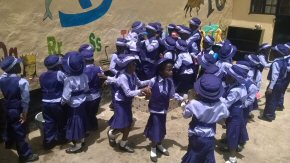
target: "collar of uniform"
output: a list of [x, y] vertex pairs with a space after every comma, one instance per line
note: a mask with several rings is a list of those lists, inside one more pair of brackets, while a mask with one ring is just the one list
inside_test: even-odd
[[199, 29], [195, 29], [197, 30], [192, 31], [192, 35], [193, 35], [199, 31]]
[[6, 74], [7, 77], [17, 77], [19, 75], [15, 74]]
[[158, 76], [158, 81], [160, 84], [163, 80], [167, 80], [165, 79], [160, 76]]
[[87, 64], [86, 67], [93, 67], [95, 65], [93, 64]]
[[284, 59], [284, 57], [279, 57], [273, 60], [275, 61], [273, 62]]

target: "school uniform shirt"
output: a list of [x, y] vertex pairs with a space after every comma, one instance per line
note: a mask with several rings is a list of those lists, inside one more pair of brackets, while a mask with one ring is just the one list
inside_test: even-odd
[[[100, 88], [95, 88], [97, 87], [94, 85], [95, 87], [92, 88], [91, 87], [89, 92], [91, 92], [91, 90], [92, 89], [94, 93], [92, 93], [87, 94], [86, 99], [88, 101], [92, 101], [101, 97], [101, 95]], [[104, 74], [104, 72], [101, 67], [97, 66], [96, 66], [94, 64], [90, 64], [86, 65], [87, 66], [85, 67], [89, 69], [95, 67], [97, 70], [94, 71], [102, 74]], [[90, 77], [94, 78], [96, 77], [92, 76]], [[89, 88], [90, 86], [90, 81], [89, 82]], [[96, 79], [92, 79], [90, 80], [95, 80]], [[99, 82], [101, 81], [97, 81]], [[100, 83], [96, 83], [98, 84]], [[99, 85], [98, 87], [100, 87]]]
[[264, 67], [265, 68], [270, 68], [271, 64], [272, 63], [269, 63], [266, 59], [264, 55], [260, 54], [259, 56], [258, 54], [258, 57], [260, 61], [260, 62]]
[[118, 72], [116, 69], [116, 60], [118, 59], [118, 55], [115, 53], [111, 55], [113, 56], [112, 57], [110, 63], [109, 69], [115, 76]]
[[[191, 56], [188, 52], [182, 52], [184, 53], [180, 53], [178, 56], [178, 58], [175, 64], [174, 63], [174, 68], [179, 69], [180, 69], [182, 65], [188, 66], [189, 65], [194, 64]], [[182, 74], [193, 74], [194, 72], [192, 68], [189, 68], [185, 69], [181, 72], [179, 73]]]
[[[61, 71], [57, 71], [56, 74], [56, 79], [54, 79], [55, 80], [63, 85], [63, 84], [66, 77], [65, 73], [64, 73]], [[51, 103], [57, 103], [61, 102], [61, 94], [60, 96], [53, 99], [49, 98], [47, 98], [43, 97], [42, 102]], [[43, 84], [42, 83], [41, 79], [42, 77], [43, 76], [43, 80], [47, 80], [45, 78], [49, 76], [44, 76], [42, 75], [46, 75], [46, 73], [44, 73], [40, 76], [39, 81], [40, 79], [40, 84], [41, 88], [43, 89], [42, 87], [45, 87], [41, 85]], [[53, 79], [47, 79], [49, 80], [53, 80]], [[62, 90], [63, 88], [63, 87], [62, 85]]]
[[127, 35], [126, 39], [128, 42], [126, 43], [128, 48], [130, 49], [128, 50], [135, 52], [139, 52], [139, 49], [137, 45], [138, 39], [138, 34], [135, 32], [131, 32]]
[[170, 59], [174, 61], [174, 63], [177, 59], [178, 58], [176, 54], [172, 53], [171, 51], [167, 51], [164, 55], [164, 58]]
[[222, 72], [226, 73], [225, 69], [228, 69], [232, 67], [232, 63], [231, 65], [230, 61], [227, 61], [219, 60], [216, 62], [216, 66], [218, 66], [221, 71]]
[[[256, 98], [256, 95], [259, 90], [259, 89], [254, 83], [253, 84], [251, 80], [249, 83], [252, 83], [247, 90], [247, 95], [244, 105], [245, 109], [246, 108], [253, 104]], [[248, 79], [246, 80], [250, 80], [252, 79]]]
[[21, 98], [21, 106], [23, 110], [21, 111], [24, 112], [28, 112], [30, 99], [29, 88], [29, 83], [26, 79], [22, 78], [20, 78], [17, 74], [10, 74], [4, 73], [0, 76], [0, 80], [3, 80], [1, 79], [12, 77], [12, 78], [17, 77], [19, 77], [20, 79], [18, 82], [18, 86], [20, 90], [21, 96], [20, 94]]
[[[248, 77], [254, 82], [255, 82], [255, 83], [259, 90], [260, 90], [262, 81], [262, 72], [256, 69], [250, 69], [248, 73]], [[255, 71], [257, 71], [256, 74], [256, 76], [253, 75], [255, 75]]]
[[[272, 68], [272, 72], [269, 86], [268, 88], [271, 89], [273, 89], [280, 75], [280, 74], [280, 70], [281, 68], [278, 62], [275, 61], [282, 60], [285, 58], [281, 57], [280, 58], [276, 58], [272, 64], [271, 67]], [[281, 75], [283, 75], [284, 79], [286, 77], [287, 73], [283, 74], [282, 73]]]
[[[185, 118], [189, 118], [194, 117], [199, 121], [208, 124], [212, 124], [216, 123], [222, 119], [226, 118], [229, 116], [229, 112], [225, 104], [220, 101], [213, 103], [207, 103], [200, 101], [195, 100], [191, 100], [190, 103], [185, 106], [185, 109], [183, 113], [183, 117]], [[196, 136], [207, 137], [211, 137], [215, 136], [215, 132], [214, 128], [210, 127], [201, 126], [197, 125], [194, 129], [189, 129], [188, 132], [189, 136], [196, 135]]]
[[287, 72], [290, 72], [290, 56], [288, 56], [290, 55], [286, 56], [283, 58], [287, 60]]
[[186, 41], [188, 45], [189, 52], [192, 57], [197, 58], [198, 55], [200, 51], [199, 50], [197, 43], [191, 38], [187, 39]]
[[[230, 90], [229, 94], [225, 98], [221, 97], [220, 100], [228, 107], [226, 108], [230, 108], [234, 103], [238, 101], [242, 101], [243, 104], [246, 100], [247, 96], [247, 90], [245, 86], [243, 85], [239, 85], [235, 87]], [[242, 105], [241, 107], [243, 107]]]
[[89, 91], [89, 84], [88, 86], [89, 81], [87, 75], [85, 75], [84, 73], [79, 76], [68, 76], [64, 81], [64, 88], [62, 96], [62, 100], [61, 102], [62, 104], [66, 103], [71, 107], [75, 108], [80, 106], [82, 103], [86, 101], [86, 95], [85, 93]]
[[[143, 87], [148, 85], [150, 81], [151, 80], [141, 81], [140, 81], [135, 73], [133, 74], [129, 74], [125, 72], [121, 74], [120, 75], [115, 81], [115, 82], [117, 85], [117, 86], [121, 87], [121, 88], [127, 97], [134, 97], [140, 95], [141, 95], [141, 90], [137, 89], [140, 87]], [[115, 93], [115, 100], [118, 101], [125, 101], [125, 97], [122, 96], [121, 91], [120, 93], [119, 90]], [[129, 81], [128, 80], [127, 76], [128, 76], [130, 81], [132, 81], [131, 85], [132, 83], [135, 87], [134, 90], [131, 90], [129, 86]]]

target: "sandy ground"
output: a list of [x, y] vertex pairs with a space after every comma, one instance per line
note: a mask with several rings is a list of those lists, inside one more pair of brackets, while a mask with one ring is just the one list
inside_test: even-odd
[[[99, 131], [92, 133], [87, 137], [86, 142], [87, 149], [83, 153], [69, 155], [65, 153], [65, 149], [69, 145], [59, 146], [50, 151], [44, 151], [41, 145], [42, 139], [38, 130], [34, 131], [29, 134], [30, 143], [34, 151], [40, 154], [40, 158], [39, 163], [68, 162], [66, 163], [79, 162], [83, 162], [88, 163], [92, 162], [105, 163], [115, 163], [119, 162], [123, 163], [150, 162], [149, 153], [150, 149], [149, 142], [144, 136], [143, 133], [149, 114], [134, 109], [134, 117], [136, 121], [130, 136], [129, 141], [135, 149], [135, 154], [123, 153], [117, 148], [111, 148], [108, 143], [106, 132], [108, 128], [107, 122], [113, 113], [108, 109], [108, 104], [101, 107], [100, 112], [97, 116], [99, 119]], [[282, 112], [277, 112], [276, 120], [271, 123], [259, 120], [257, 117], [264, 108], [264, 97], [259, 104], [259, 110], [253, 111], [254, 119], [248, 125], [248, 130], [250, 137], [250, 141], [246, 144], [246, 148], [238, 155], [238, 162], [249, 163], [286, 163], [290, 162], [290, 120], [290, 103], [288, 99], [290, 98], [289, 89], [288, 90], [285, 102], [286, 109]], [[180, 108], [170, 111], [167, 116], [167, 134], [163, 145], [168, 148], [170, 155], [169, 157], [159, 155], [158, 162], [175, 163], [180, 162], [182, 157], [186, 152], [188, 142], [187, 131], [189, 120], [182, 117], [182, 112]], [[3, 143], [0, 146], [0, 162], [2, 163], [17, 162], [17, 155], [15, 150], [5, 150]], [[225, 158], [228, 158], [228, 153], [222, 152], [216, 149], [215, 155], [217, 163], [225, 162]], [[218, 124], [216, 139], [220, 139], [225, 130]], [[262, 88], [264, 93], [267, 83], [265, 79]]]

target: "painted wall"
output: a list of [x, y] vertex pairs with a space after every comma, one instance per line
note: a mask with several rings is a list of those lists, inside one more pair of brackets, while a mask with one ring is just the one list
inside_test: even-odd
[[274, 28], [274, 20], [275, 16], [273, 15], [250, 14], [249, 15], [251, 0], [234, 0], [233, 5], [233, 13], [231, 25], [234, 26], [244, 27], [251, 28], [255, 28], [256, 23], [257, 24], [260, 24], [264, 30], [264, 34], [263, 41], [264, 42], [272, 43], [273, 32]]
[[[0, 22], [0, 42], [3, 42], [8, 50], [16, 47], [19, 56], [23, 54], [30, 53], [38, 54], [37, 59], [37, 73], [44, 71], [43, 60], [48, 53], [57, 52], [64, 53], [71, 50], [77, 50], [81, 44], [90, 42], [95, 44], [97, 49], [96, 56], [97, 60], [106, 58], [104, 50], [104, 46], [109, 46], [107, 50], [110, 55], [115, 49], [114, 43], [117, 37], [121, 36], [120, 30], [128, 30], [131, 24], [136, 20], [140, 20], [146, 23], [154, 21], [160, 21], [164, 25], [170, 23], [187, 24], [191, 16], [188, 12], [186, 18], [184, 8], [188, 3], [189, 11], [192, 6], [192, 16], [197, 16], [202, 19], [204, 25], [211, 23], [221, 23], [225, 26], [230, 24], [232, 16], [232, 7], [233, 5], [231, 0], [223, 0], [222, 3], [225, 2], [224, 6], [220, 4], [215, 4], [216, 0], [112, 0], [32, 0], [18, 0], [4, 1], [0, 1], [0, 13], [1, 17]], [[5, 56], [0, 47], [0, 57]], [[64, 17], [60, 18], [60, 11]], [[195, 12], [199, 9], [199, 13]]]

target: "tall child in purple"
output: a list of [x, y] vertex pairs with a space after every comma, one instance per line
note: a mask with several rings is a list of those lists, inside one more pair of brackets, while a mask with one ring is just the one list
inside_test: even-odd
[[227, 107], [230, 113], [230, 114], [226, 121], [226, 135], [227, 147], [230, 151], [230, 155], [229, 160], [225, 163], [236, 163], [237, 161], [236, 155], [236, 151], [238, 148], [239, 138], [242, 131], [244, 129], [243, 108], [244, 103], [247, 97], [247, 91], [245, 85], [244, 87], [245, 80], [243, 80], [247, 78], [247, 71], [235, 65], [234, 64], [231, 68], [227, 68], [225, 69], [227, 73], [227, 74], [225, 78], [225, 83], [227, 84], [224, 95], [223, 96], [222, 101]]
[[229, 112], [225, 104], [222, 103], [219, 98], [224, 94], [224, 90], [221, 79], [211, 74], [204, 74], [195, 82], [194, 87], [197, 94], [197, 99], [192, 101], [186, 105], [183, 114], [184, 118], [192, 118], [192, 120], [189, 124], [188, 134], [189, 138], [189, 143], [188, 147], [187, 152], [182, 159], [182, 163], [214, 163], [215, 161], [214, 151], [215, 145], [215, 141], [214, 137], [216, 132], [216, 123], [221, 120], [229, 116]]
[[[112, 54], [112, 55], [109, 68], [111, 73], [115, 76], [116, 76], [119, 70], [117, 65], [116, 64], [118, 57], [122, 55], [127, 55], [128, 51], [127, 50], [127, 40], [123, 38], [117, 38], [116, 43], [116, 52]], [[113, 109], [114, 107], [115, 102], [115, 98], [114, 96], [116, 91], [116, 87], [114, 83], [113, 83], [109, 85], [111, 85], [111, 89], [112, 101], [110, 105], [110, 108]]]
[[167, 58], [163, 58], [158, 61], [156, 72], [156, 77], [152, 78], [149, 85], [152, 89], [152, 93], [149, 101], [149, 105], [150, 116], [146, 125], [144, 133], [147, 138], [149, 138], [152, 143], [150, 157], [153, 162], [157, 161], [156, 149], [168, 157], [169, 155], [168, 151], [162, 146], [162, 142], [166, 134], [166, 117], [169, 106], [169, 102], [170, 98], [174, 97], [175, 94], [175, 90], [173, 82], [171, 79], [173, 72], [172, 73], [173, 65], [173, 61]]
[[86, 94], [89, 90], [88, 79], [87, 75], [83, 73], [85, 65], [85, 62], [82, 56], [77, 52], [72, 51], [67, 53], [64, 57], [65, 59], [62, 63], [64, 71], [67, 75], [67, 77], [64, 81], [64, 86], [61, 103], [69, 105], [68, 112], [68, 117], [66, 133], [66, 138], [74, 143], [74, 146], [70, 147], [65, 151], [68, 153], [75, 153], [82, 152], [84, 144], [84, 140], [86, 133], [88, 130], [88, 125], [86, 108], [85, 104], [86, 100]]
[[279, 104], [279, 100], [281, 99], [283, 92], [283, 80], [284, 82], [287, 76], [287, 62], [284, 57], [289, 54], [289, 50], [285, 45], [279, 44], [274, 47], [272, 47], [272, 52], [274, 52], [277, 57], [272, 64], [267, 78], [270, 82], [265, 93], [266, 99], [266, 103], [263, 115], [258, 117], [260, 118], [260, 119], [271, 122], [273, 119], [274, 121], [276, 117], [275, 112]]
[[123, 135], [121, 142], [120, 140], [119, 148], [124, 151], [131, 153], [135, 150], [129, 146], [127, 142], [128, 142], [128, 138], [131, 126], [133, 121], [132, 112], [132, 103], [135, 96], [141, 95], [145, 93], [147, 94], [150, 90], [148, 88], [138, 89], [138, 87], [143, 87], [148, 85], [149, 81], [142, 82], [138, 78], [135, 73], [136, 67], [136, 63], [137, 57], [133, 55], [129, 55], [123, 58], [119, 58], [117, 61], [117, 65], [122, 69], [116, 81], [118, 87], [115, 96], [116, 101], [115, 103], [114, 114], [109, 121], [110, 128], [108, 131], [109, 144], [113, 147], [116, 145], [116, 134], [120, 131]]
[[97, 130], [98, 128], [98, 121], [96, 115], [98, 112], [99, 106], [101, 99], [101, 81], [98, 76], [98, 74], [104, 74], [103, 69], [102, 71], [101, 67], [95, 65], [94, 62], [94, 51], [95, 51], [94, 47], [91, 46], [93, 45], [85, 44], [81, 46], [83, 47], [83, 48], [79, 50], [80, 54], [84, 57], [86, 64], [85, 69], [84, 67], [84, 72], [88, 77], [89, 83], [89, 91], [87, 92], [86, 103], [87, 116], [89, 123], [88, 128], [89, 126], [89, 130]]
[[19, 162], [30, 162], [38, 160], [38, 154], [33, 154], [31, 149], [29, 145], [26, 141], [26, 128], [24, 124], [27, 119], [27, 115], [29, 107], [29, 103], [30, 99], [29, 94], [29, 84], [27, 80], [18, 76], [17, 74], [21, 73], [21, 68], [20, 64], [21, 60], [11, 56], [7, 56], [1, 63], [1, 68], [5, 73], [0, 76], [0, 88], [2, 93], [4, 97], [4, 104], [6, 115], [6, 130], [4, 134], [5, 148], [8, 149], [12, 149], [15, 143], [16, 144], [16, 148], [19, 158]]
[[63, 83], [66, 76], [61, 70], [60, 72], [61, 66], [61, 57], [57, 55], [50, 55], [44, 59], [44, 64], [47, 68], [47, 72], [42, 73], [39, 79], [39, 81], [42, 92], [43, 100], [42, 98], [43, 109], [42, 114], [43, 112], [44, 124], [44, 137], [43, 144], [45, 149], [50, 149], [55, 146], [57, 141], [65, 141], [65, 114], [64, 109], [61, 105], [61, 99], [63, 88]]

